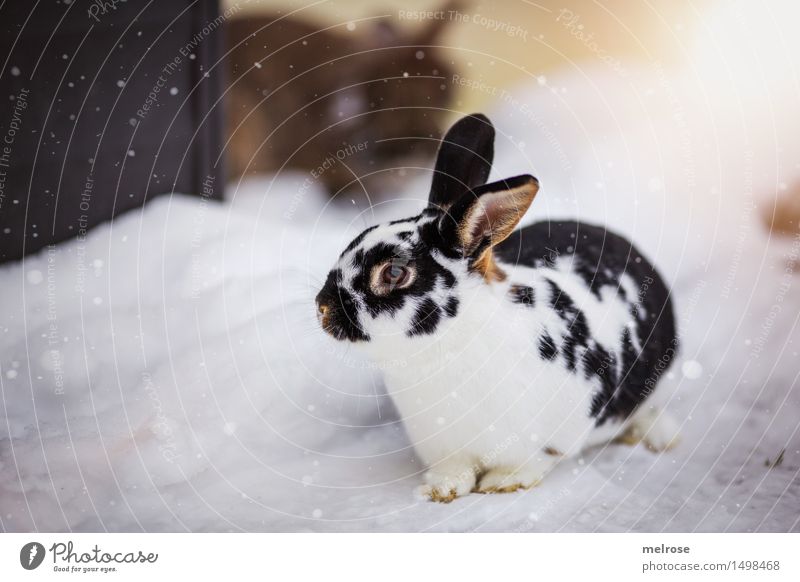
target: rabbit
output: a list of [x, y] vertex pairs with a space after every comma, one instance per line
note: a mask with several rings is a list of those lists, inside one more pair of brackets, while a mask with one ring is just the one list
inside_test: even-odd
[[432, 501], [447, 502], [471, 492], [507, 492], [534, 487], [562, 459], [572, 457], [585, 448], [618, 439], [641, 440], [653, 450], [666, 450], [678, 441], [677, 424], [647, 400], [677, 354], [678, 340], [669, 289], [654, 268], [629, 241], [598, 226], [571, 221], [541, 222], [514, 231], [540, 188], [536, 177], [522, 175], [486, 184], [493, 159], [495, 129], [483, 114], [471, 114], [452, 125], [440, 145], [427, 206], [419, 215], [367, 228], [344, 249], [316, 297], [317, 316], [323, 330], [338, 340], [360, 344], [374, 360], [395, 363], [384, 367], [385, 384], [417, 453], [428, 469], [419, 493]]
[[[333, 197], [341, 191], [353, 197], [363, 190], [379, 195], [404, 174], [391, 169], [401, 163], [427, 165], [431, 161], [456, 89], [450, 81], [455, 67], [439, 45], [449, 19], [439, 18], [398, 28], [385, 18], [322, 28], [291, 15], [250, 15], [230, 20], [226, 28], [226, 59], [229, 81], [225, 104], [229, 175], [233, 178], [254, 173], [277, 172], [292, 169], [310, 173]], [[443, 7], [442, 13], [460, 4], [452, 1]]]

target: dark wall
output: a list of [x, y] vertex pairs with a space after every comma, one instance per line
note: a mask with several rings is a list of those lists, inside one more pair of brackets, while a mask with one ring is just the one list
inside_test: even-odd
[[126, 210], [137, 207], [156, 195], [173, 192], [192, 193], [218, 199], [222, 197], [223, 173], [218, 160], [221, 148], [221, 109], [217, 101], [223, 81], [223, 69], [218, 65], [223, 23], [228, 15], [220, 15], [216, 1], [101, 1], [11, 0], [0, 5], [0, 222], [0, 262], [18, 259], [50, 243], [85, 234], [86, 230]]

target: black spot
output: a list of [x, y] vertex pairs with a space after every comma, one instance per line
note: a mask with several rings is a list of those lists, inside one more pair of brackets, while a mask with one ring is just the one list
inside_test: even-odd
[[556, 283], [549, 279], [545, 279], [550, 289], [550, 302], [551, 306], [566, 323], [571, 323], [575, 316], [579, 312], [572, 299], [568, 294], [559, 287]]
[[388, 223], [391, 227], [392, 226], [399, 224], [408, 223], [412, 223], [412, 224], [418, 221], [421, 216], [422, 215], [418, 215], [413, 217], [403, 219], [399, 219], [391, 221]]
[[596, 418], [598, 425], [605, 423], [606, 417], [603, 413], [606, 404], [616, 391], [619, 381], [616, 358], [594, 341], [583, 355], [583, 371], [586, 379], [590, 380], [594, 378], [599, 380], [601, 389], [594, 394], [590, 413], [592, 417]]
[[568, 334], [565, 338], [562, 345], [562, 353], [564, 357], [567, 369], [570, 371], [576, 371], [576, 350], [578, 346], [572, 336]]
[[652, 353], [656, 352], [658, 346], [651, 344], [646, 346], [640, 351], [634, 347], [629, 327], [624, 329], [621, 340], [622, 352], [622, 377], [612, 384], [604, 384], [601, 392], [596, 395], [593, 405], [592, 414], [596, 416], [598, 426], [610, 418], [628, 416], [653, 390], [661, 375], [671, 364], [676, 352], [668, 349], [662, 352], [659, 358], [654, 362], [649, 359]]
[[611, 384], [613, 385], [616, 374], [616, 362], [614, 357], [610, 354], [601, 346], [593, 341], [592, 344], [584, 353], [582, 358], [584, 374], [587, 380], [596, 377], [601, 377], [608, 378], [612, 380]]
[[452, 272], [442, 267], [440, 273], [441, 274], [444, 282], [444, 286], [448, 289], [452, 289], [456, 284], [456, 279]]
[[459, 302], [458, 298], [452, 296], [447, 299], [444, 310], [446, 314], [450, 317], [454, 317], [458, 312]]
[[357, 268], [362, 265], [363, 265], [364, 261], [364, 253], [363, 249], [359, 249], [359, 250], [355, 252], [351, 261], [352, 268]]
[[587, 347], [591, 339], [588, 323], [583, 312], [577, 308], [570, 296], [551, 280], [546, 279], [550, 289], [550, 298], [551, 306], [565, 323], [567, 328], [560, 351], [564, 357], [567, 368], [571, 371], [576, 371], [578, 352]]
[[407, 335], [411, 337], [418, 335], [430, 334], [434, 332], [441, 318], [441, 310], [432, 299], [426, 297], [417, 309], [411, 324], [411, 329], [407, 330]]
[[339, 269], [334, 269], [330, 271], [326, 281], [326, 285], [330, 284], [335, 285], [341, 284], [343, 277], [343, 272]]
[[439, 220], [435, 220], [426, 222], [419, 226], [418, 230], [420, 241], [428, 251], [435, 250], [439, 252], [448, 259], [459, 259], [463, 258], [461, 251], [445, 240], [439, 228]]
[[353, 239], [341, 254], [340, 257], [342, 257], [347, 253], [351, 251], [362, 242], [367, 235], [378, 227], [378, 224], [368, 228], [363, 231], [357, 236]]
[[542, 358], [548, 360], [552, 360], [556, 358], [558, 354], [558, 351], [552, 338], [546, 331], [539, 339], [539, 352]]
[[513, 302], [524, 305], [528, 307], [535, 307], [535, 296], [533, 288], [527, 286], [514, 284], [509, 288], [509, 293]]

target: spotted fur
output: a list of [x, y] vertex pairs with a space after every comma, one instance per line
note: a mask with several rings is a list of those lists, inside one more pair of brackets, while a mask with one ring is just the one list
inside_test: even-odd
[[[647, 423], [649, 430], [669, 430], [644, 404], [677, 352], [677, 339], [669, 291], [655, 269], [629, 241], [600, 227], [572, 221], [539, 223], [511, 232], [538, 191], [538, 181], [527, 175], [485, 185], [492, 154], [493, 129], [486, 118], [475, 114], [458, 122], [444, 139], [439, 156], [435, 178], [428, 207], [416, 216], [369, 228], [355, 238], [342, 253], [317, 298], [324, 328], [336, 338], [360, 343], [378, 360], [404, 361], [405, 366], [387, 366], [386, 383], [419, 455], [431, 467], [426, 492], [431, 499], [451, 498], [476, 488], [494, 491], [526, 487], [539, 480], [558, 459]], [[404, 285], [377, 293], [374, 284], [387, 264], [398, 265], [411, 274]], [[658, 443], [674, 440], [658, 434]]]

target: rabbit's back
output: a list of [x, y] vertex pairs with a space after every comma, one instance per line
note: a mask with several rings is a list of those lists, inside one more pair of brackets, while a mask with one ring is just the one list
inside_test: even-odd
[[599, 425], [610, 419], [626, 419], [652, 392], [661, 375], [668, 369], [677, 352], [678, 340], [669, 290], [655, 268], [628, 240], [601, 227], [573, 221], [550, 221], [536, 223], [517, 231], [495, 248], [495, 256], [502, 268], [509, 270], [509, 299], [524, 306], [552, 312], [561, 327], [560, 331], [547, 330], [547, 325], [537, 326], [539, 357], [558, 361], [571, 372], [602, 387], [593, 397], [591, 413]]

